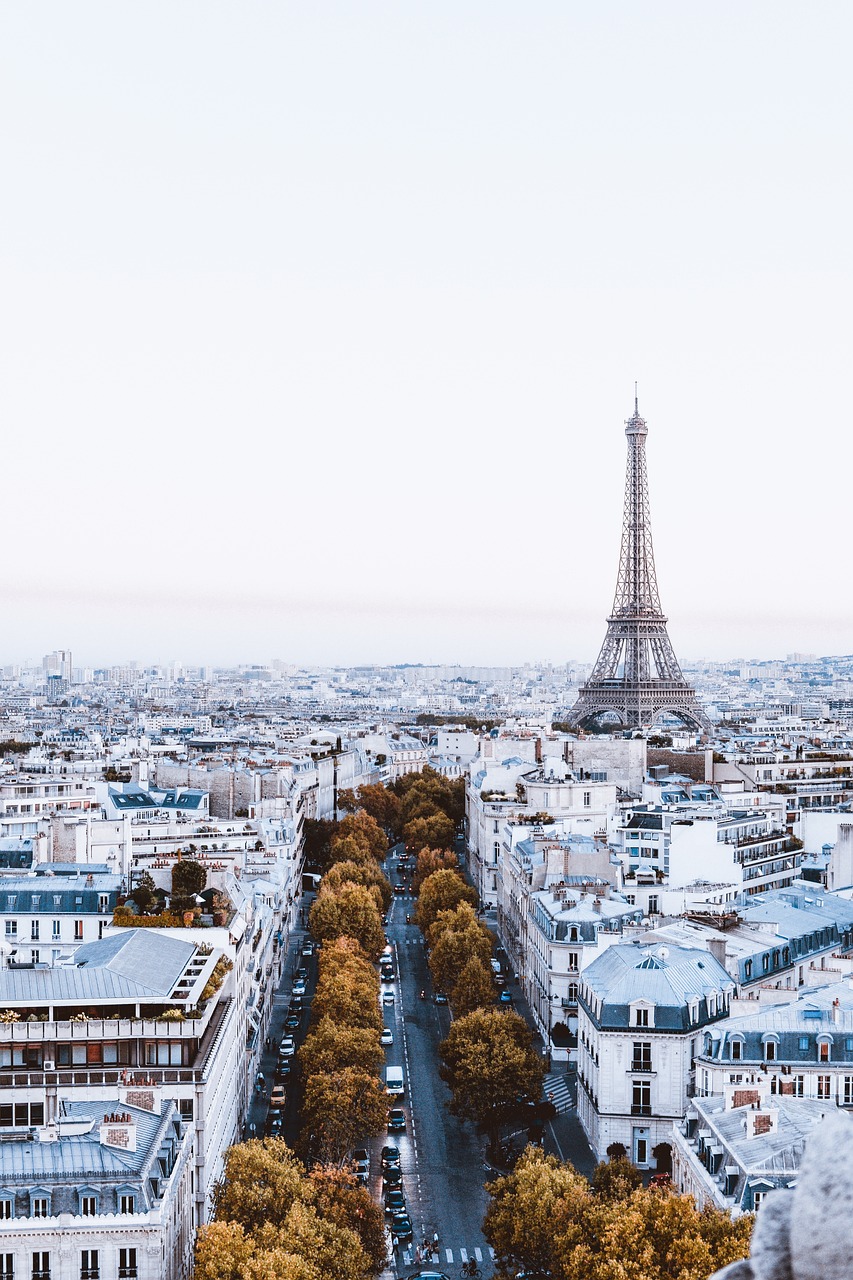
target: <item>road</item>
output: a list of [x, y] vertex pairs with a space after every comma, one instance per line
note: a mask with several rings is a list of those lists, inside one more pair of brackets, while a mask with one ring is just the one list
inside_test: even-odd
[[[491, 1275], [490, 1253], [480, 1228], [488, 1201], [484, 1186], [484, 1140], [448, 1112], [449, 1091], [439, 1076], [438, 1045], [450, 1029], [449, 1007], [435, 1005], [420, 929], [406, 923], [406, 914], [413, 912], [414, 900], [410, 895], [395, 895], [385, 931], [395, 953], [396, 981], [382, 986], [395, 992], [394, 1008], [384, 1007], [384, 1022], [394, 1032], [394, 1045], [386, 1049], [386, 1065], [401, 1065], [405, 1069], [407, 1134], [381, 1138], [371, 1143], [371, 1189], [377, 1198], [381, 1195], [380, 1151], [387, 1141], [400, 1148], [405, 1196], [415, 1231], [414, 1242], [400, 1247], [393, 1271], [405, 1276], [419, 1269], [414, 1257], [415, 1246], [439, 1233], [439, 1268], [452, 1277], [460, 1275], [461, 1264], [473, 1257], [481, 1264], [484, 1276]], [[385, 865], [392, 885], [400, 880], [393, 854]], [[422, 1002], [418, 993], [425, 988], [429, 998]]]

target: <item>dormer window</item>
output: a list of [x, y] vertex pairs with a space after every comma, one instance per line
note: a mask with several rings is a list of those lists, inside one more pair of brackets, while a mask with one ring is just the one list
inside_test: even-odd
[[817, 1041], [818, 1053], [818, 1061], [822, 1063], [828, 1063], [831, 1059], [831, 1038], [827, 1037], [822, 1037]]
[[737, 1061], [742, 1060], [743, 1042], [739, 1039], [732, 1039], [730, 1043], [730, 1057], [732, 1061]]
[[50, 1216], [50, 1209], [51, 1203], [50, 1194], [47, 1190], [40, 1188], [30, 1191], [30, 1216], [36, 1218], [45, 1218]]
[[629, 1018], [630, 1026], [648, 1028], [654, 1026], [654, 1006], [644, 1002], [631, 1005]]

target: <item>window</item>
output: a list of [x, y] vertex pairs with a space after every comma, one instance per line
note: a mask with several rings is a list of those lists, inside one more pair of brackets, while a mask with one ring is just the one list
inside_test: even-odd
[[13, 1216], [14, 1204], [12, 1199], [8, 1197], [0, 1198], [0, 1220], [10, 1220]]
[[14, 1253], [0, 1253], [0, 1280], [14, 1280]]
[[579, 968], [578, 959], [578, 952], [569, 952], [568, 957], [568, 968], [570, 972], [578, 972]]
[[634, 1080], [632, 1086], [632, 1104], [631, 1111], [632, 1115], [651, 1116], [651, 1098], [650, 1094], [651, 1088], [650, 1082], [646, 1080]]
[[744, 976], [747, 980], [752, 976], [752, 960], [750, 959], [745, 962], [744, 967]]
[[807, 1052], [809, 1048], [809, 1040], [807, 1036], [799, 1037], [799, 1052]]
[[119, 1268], [118, 1273], [120, 1280], [135, 1280], [138, 1274], [137, 1263], [137, 1249], [134, 1247], [119, 1249]]
[[50, 1254], [46, 1251], [34, 1251], [32, 1254], [32, 1280], [50, 1280]]
[[38, 920], [31, 920], [31, 940], [38, 941], [39, 937], [40, 928]]
[[800, 1074], [793, 1077], [794, 1087], [794, 1096], [799, 1097], [805, 1096], [804, 1084], [805, 1080], [804, 1075]]
[[762, 958], [762, 966], [764, 973], [768, 972], [769, 968], [769, 957], [766, 953]]
[[52, 920], [52, 939], [58, 942], [61, 938], [61, 921], [56, 919]]
[[730, 1048], [730, 1055], [732, 1060], [741, 1060], [742, 1054], [742, 1042], [736, 1039], [731, 1041]]
[[82, 1216], [97, 1216], [97, 1196], [90, 1194], [81, 1194], [80, 1199], [80, 1212]]
[[100, 1280], [99, 1255], [98, 1250], [89, 1250], [81, 1250], [81, 1259], [80, 1280]]
[[18, 926], [16, 920], [7, 920], [5, 922], [5, 933], [7, 938], [17, 938]]
[[831, 1076], [821, 1074], [817, 1076], [817, 1098], [826, 1100], [831, 1097]]
[[775, 1040], [768, 1040], [765, 1044], [765, 1061], [775, 1061], [777, 1056], [777, 1045]]
[[591, 802], [592, 796], [590, 791], [583, 791], [583, 807], [587, 808], [591, 806]]
[[649, 1010], [646, 1008], [638, 1008], [635, 1011], [636, 1015], [635, 1026], [649, 1026]]
[[568, 988], [567, 997], [569, 1004], [576, 1004], [578, 999], [578, 983], [569, 983]]
[[843, 1079], [843, 1099], [844, 1105], [853, 1105], [853, 1076], [845, 1076]]
[[631, 1071], [652, 1071], [651, 1048], [651, 1042], [633, 1042], [633, 1057]]
[[818, 1060], [825, 1063], [830, 1061], [830, 1042], [825, 1040], [819, 1041], [818, 1050]]
[[[83, 941], [83, 920], [74, 920], [74, 941]], [[97, 1251], [93, 1252], [97, 1255]]]
[[134, 1194], [122, 1194], [119, 1199], [119, 1212], [123, 1214], [135, 1214], [135, 1200], [136, 1198]]
[[40, 952], [37, 948], [30, 951], [30, 960], [33, 965], [36, 965], [40, 963]]
[[32, 1217], [46, 1217], [50, 1216], [50, 1201], [48, 1196], [36, 1195], [31, 1198]]

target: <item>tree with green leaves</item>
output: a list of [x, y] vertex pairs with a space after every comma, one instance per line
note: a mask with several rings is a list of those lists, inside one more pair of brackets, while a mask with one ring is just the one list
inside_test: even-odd
[[149, 871], [144, 871], [135, 875], [131, 896], [141, 915], [147, 915], [157, 894], [157, 886]]
[[201, 894], [207, 883], [207, 871], [205, 867], [195, 860], [182, 858], [174, 863], [171, 874], [171, 891], [173, 897], [190, 898]]
[[454, 911], [463, 902], [473, 907], [477, 904], [477, 893], [471, 886], [466, 884], [457, 870], [436, 870], [421, 883], [415, 915], [415, 921], [426, 935], [441, 912]]
[[490, 1150], [495, 1148], [501, 1124], [525, 1101], [536, 1102], [542, 1097], [543, 1061], [534, 1048], [532, 1034], [525, 1021], [517, 1013], [494, 1010], [477, 1010], [452, 1022], [448, 1037], [439, 1047], [441, 1062], [440, 1074], [451, 1089], [450, 1111], [462, 1119], [474, 1122], [488, 1134]]
[[596, 1194], [605, 1199], [612, 1200], [627, 1199], [633, 1191], [642, 1185], [642, 1176], [639, 1169], [624, 1155], [598, 1164], [593, 1173], [592, 1186]]

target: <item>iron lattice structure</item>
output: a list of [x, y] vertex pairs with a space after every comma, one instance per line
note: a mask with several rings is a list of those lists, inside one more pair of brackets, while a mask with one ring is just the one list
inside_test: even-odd
[[712, 728], [693, 687], [685, 681], [666, 630], [667, 619], [661, 608], [654, 562], [645, 451], [647, 424], [639, 414], [636, 396], [634, 415], [625, 423], [628, 446], [623, 523], [618, 576], [612, 611], [607, 620], [607, 632], [596, 663], [569, 715], [569, 722], [578, 728], [606, 714], [615, 714], [626, 728], [651, 726], [660, 715], [668, 713], [708, 735]]

